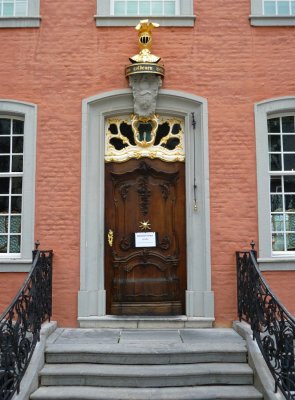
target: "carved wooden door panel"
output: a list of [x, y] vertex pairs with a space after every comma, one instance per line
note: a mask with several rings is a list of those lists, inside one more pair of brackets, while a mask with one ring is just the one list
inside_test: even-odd
[[[117, 315], [177, 315], [185, 313], [184, 298], [186, 283], [186, 251], [184, 162], [169, 163], [158, 160], [143, 158], [139, 160], [133, 159], [123, 163], [106, 163], [105, 216], [106, 241], [105, 246], [105, 276], [107, 296], [107, 313]], [[155, 232], [155, 243], [150, 247], [145, 247], [135, 239], [135, 234], [139, 232]]]

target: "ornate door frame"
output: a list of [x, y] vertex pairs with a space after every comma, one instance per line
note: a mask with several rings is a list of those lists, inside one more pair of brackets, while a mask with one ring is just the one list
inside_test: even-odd
[[[187, 93], [169, 90], [160, 90], [158, 97], [156, 113], [161, 114], [167, 114], [183, 117], [185, 121], [186, 181], [187, 270], [186, 311], [187, 317], [205, 317], [212, 318], [214, 314], [214, 297], [211, 287], [210, 230], [209, 187], [208, 120], [206, 99]], [[124, 89], [101, 94], [85, 99], [82, 106], [82, 154], [81, 177], [81, 223], [80, 254], [80, 290], [78, 294], [78, 318], [103, 316], [106, 312], [106, 296], [104, 284], [104, 186], [105, 118], [121, 114], [131, 114], [133, 110], [133, 101], [131, 90]], [[194, 211], [194, 167], [196, 177], [198, 210]], [[191, 116], [192, 111], [195, 115], [197, 129], [193, 130]]]

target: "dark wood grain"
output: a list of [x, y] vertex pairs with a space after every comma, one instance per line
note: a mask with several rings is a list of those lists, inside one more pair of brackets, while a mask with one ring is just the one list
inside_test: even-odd
[[[106, 188], [105, 193], [105, 234], [106, 238], [105, 249], [105, 276], [107, 296], [107, 313], [118, 315], [176, 315], [184, 313], [184, 296], [186, 284], [185, 185], [184, 170], [185, 164], [180, 162], [168, 163], [158, 160], [143, 159], [137, 160], [133, 159], [123, 163], [107, 163], [105, 170]], [[152, 231], [157, 233], [157, 247], [136, 248], [134, 242], [134, 233], [141, 231], [139, 223], [145, 221], [149, 221]], [[113, 247], [108, 246], [107, 235], [110, 228], [114, 233]]]

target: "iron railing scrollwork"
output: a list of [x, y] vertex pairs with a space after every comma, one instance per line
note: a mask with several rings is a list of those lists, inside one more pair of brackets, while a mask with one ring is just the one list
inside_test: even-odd
[[40, 338], [40, 332], [42, 323], [50, 319], [52, 312], [52, 251], [43, 251], [35, 250], [33, 253], [33, 264], [30, 272], [22, 287], [13, 301], [0, 318], [0, 400], [8, 400], [12, 398], [15, 392], [19, 392], [21, 380], [24, 374], [32, 356], [35, 347]]
[[274, 295], [260, 272], [256, 259], [256, 253], [252, 247], [252, 251], [246, 252], [237, 252], [237, 278], [238, 300], [238, 313], [240, 321], [243, 320], [250, 324], [253, 332], [253, 337], [256, 341], [269, 368], [275, 380], [275, 392], [279, 386], [286, 399], [291, 400], [295, 400], [295, 360], [294, 356], [295, 348], [295, 320]]

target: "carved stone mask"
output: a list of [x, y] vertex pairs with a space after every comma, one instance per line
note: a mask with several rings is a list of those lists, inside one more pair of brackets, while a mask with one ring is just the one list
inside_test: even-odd
[[134, 103], [134, 113], [139, 116], [144, 117], [150, 116], [155, 113], [156, 107], [156, 102], [158, 94], [159, 89], [162, 85], [162, 80], [160, 76], [153, 74], [143, 73], [140, 74], [129, 76], [129, 84], [132, 89], [133, 93]]

